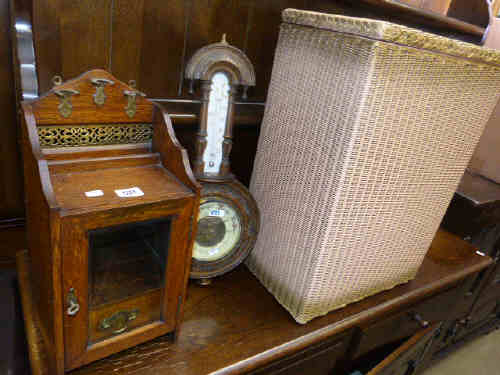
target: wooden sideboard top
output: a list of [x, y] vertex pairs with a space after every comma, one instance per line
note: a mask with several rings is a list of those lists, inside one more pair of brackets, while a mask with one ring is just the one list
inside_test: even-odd
[[[183, 324], [176, 342], [172, 342], [166, 337], [162, 337], [106, 358], [71, 372], [75, 375], [104, 374], [139, 374], [143, 375], [162, 374], [240, 374], [291, 354], [308, 346], [343, 332], [355, 326], [364, 326], [391, 312], [413, 303], [453, 285], [467, 276], [484, 268], [492, 262], [490, 257], [477, 255], [475, 248], [453, 235], [439, 230], [417, 276], [414, 280], [317, 318], [305, 325], [298, 325], [245, 267], [241, 266], [234, 271], [215, 280], [211, 286], [203, 287], [193, 283], [189, 285]], [[22, 299], [31, 358], [34, 375], [47, 373], [44, 364], [43, 348], [36, 325], [31, 293], [29, 274], [30, 263], [28, 252], [18, 254], [18, 270], [22, 293]]]
[[456, 192], [459, 195], [471, 201], [476, 206], [495, 203], [500, 201], [500, 185], [495, 182], [484, 177], [478, 174], [472, 173], [470, 171], [466, 170], [460, 182]]
[[482, 37], [485, 31], [485, 28], [448, 16], [436, 12], [415, 7], [411, 5], [396, 1], [388, 0], [362, 0], [362, 2], [383, 10], [391, 14], [399, 15], [411, 18], [416, 18], [423, 24], [442, 28]]

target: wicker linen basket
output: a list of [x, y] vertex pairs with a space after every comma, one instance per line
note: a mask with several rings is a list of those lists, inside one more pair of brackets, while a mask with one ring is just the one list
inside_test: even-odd
[[385, 22], [288, 9], [284, 13], [251, 184], [251, 191], [260, 207], [262, 227], [255, 248], [247, 262], [249, 268], [300, 324], [315, 317], [414, 278], [500, 93], [500, 54], [494, 51]]

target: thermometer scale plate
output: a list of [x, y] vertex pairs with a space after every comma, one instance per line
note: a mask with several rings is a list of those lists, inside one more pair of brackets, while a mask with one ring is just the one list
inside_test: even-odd
[[226, 126], [229, 103], [229, 80], [226, 74], [222, 72], [218, 72], [213, 75], [209, 100], [207, 118], [207, 144], [203, 155], [204, 169], [204, 173], [211, 174], [219, 174], [222, 162], [222, 143], [224, 139], [224, 135]]

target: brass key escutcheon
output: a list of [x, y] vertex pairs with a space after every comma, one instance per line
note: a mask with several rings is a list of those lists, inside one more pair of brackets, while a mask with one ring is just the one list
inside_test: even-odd
[[68, 307], [66, 311], [67, 311], [67, 315], [71, 316], [75, 316], [78, 312], [80, 308], [80, 306], [78, 302], [74, 288], [70, 288], [70, 289], [67, 296], [67, 301]]

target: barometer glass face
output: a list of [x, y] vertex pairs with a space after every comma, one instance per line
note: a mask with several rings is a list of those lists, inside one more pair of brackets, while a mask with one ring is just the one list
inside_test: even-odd
[[229, 92], [230, 86], [228, 76], [222, 72], [217, 72], [212, 76], [211, 85], [211, 89], [209, 97], [207, 120], [207, 144], [203, 155], [204, 169], [204, 173], [212, 173], [217, 174], [220, 170], [222, 159], [222, 146], [229, 105]]
[[214, 261], [222, 258], [231, 252], [241, 237], [241, 220], [236, 210], [227, 203], [218, 201], [208, 201], [200, 205], [198, 220], [198, 229], [193, 251], [193, 257], [200, 261]]

